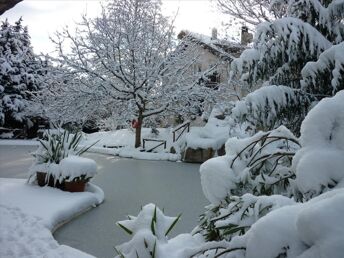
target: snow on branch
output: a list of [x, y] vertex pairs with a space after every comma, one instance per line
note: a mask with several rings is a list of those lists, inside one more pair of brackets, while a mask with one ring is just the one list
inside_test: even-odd
[[337, 93], [333, 98], [324, 98], [311, 110], [302, 124], [300, 141], [303, 147], [296, 153], [293, 163], [294, 170], [296, 170], [296, 183], [300, 192], [302, 193], [303, 199], [307, 200], [322, 193], [342, 186], [344, 182], [344, 146], [344, 90]]
[[310, 24], [322, 33], [327, 39], [336, 44], [344, 40], [344, 25], [342, 21], [344, 17], [344, 1], [342, 0], [329, 1], [309, 0], [301, 0], [297, 1], [293, 0], [274, 0], [271, 6], [271, 10], [277, 9], [281, 6], [286, 7], [285, 15], [297, 18], [302, 20]]
[[[245, 50], [241, 57], [232, 61], [232, 80], [237, 77], [241, 80], [246, 82], [251, 85], [255, 84], [260, 79], [266, 81], [270, 84], [280, 84], [286, 81], [293, 87], [298, 87], [300, 78], [300, 72], [304, 64], [309, 61], [316, 60], [322, 52], [332, 46], [331, 42], [326, 39], [323, 35], [309, 24], [299, 19], [290, 17], [286, 17], [272, 22], [266, 22], [259, 25], [255, 37], [254, 50]], [[288, 76], [288, 80], [279, 77], [278, 69], [283, 68], [284, 72], [284, 76]]]
[[[140, 125], [144, 124], [144, 119], [151, 116], [156, 116], [165, 112], [176, 112], [182, 114], [196, 110], [215, 93], [200, 82], [200, 75], [193, 73], [192, 65], [198, 60], [199, 54], [194, 42], [183, 41], [179, 46], [174, 39], [173, 24], [161, 14], [161, 2], [152, 0], [121, 0], [105, 5], [101, 16], [93, 19], [84, 16], [73, 34], [67, 29], [57, 33], [54, 39], [59, 56], [56, 61], [61, 65], [73, 73], [73, 85], [69, 91], [76, 99], [81, 98], [86, 105], [81, 106], [83, 113], [87, 113], [87, 108], [92, 114], [102, 106], [103, 111], [99, 117], [106, 119], [110, 116], [115, 116], [117, 120], [125, 121], [135, 119], [140, 120]], [[139, 145], [141, 127], [137, 130], [136, 145]], [[92, 106], [92, 93], [95, 100]], [[71, 103], [70, 108], [74, 108]]]
[[314, 62], [310, 62], [305, 65], [301, 72], [302, 76], [301, 85], [303, 90], [311, 93], [320, 94], [324, 96], [332, 96], [337, 92], [344, 89], [344, 42], [333, 46], [327, 50], [322, 53], [319, 57], [318, 61]]
[[282, 124], [288, 127], [295, 133], [299, 133], [299, 128], [303, 119], [307, 113], [311, 100], [311, 98], [303, 93], [299, 90], [296, 90], [286, 86], [277, 86], [273, 85], [263, 87], [247, 95], [243, 100], [236, 102], [235, 106], [232, 110], [232, 117], [239, 122], [249, 122], [253, 129], [258, 130], [270, 130], [275, 128]]

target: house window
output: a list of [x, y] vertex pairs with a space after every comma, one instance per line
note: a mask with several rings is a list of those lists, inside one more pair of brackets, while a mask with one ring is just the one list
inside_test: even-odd
[[218, 86], [220, 82], [220, 75], [219, 73], [215, 71], [215, 72], [210, 75], [207, 76], [207, 80], [208, 79], [206, 83], [206, 86], [210, 88], [217, 89], [218, 89]]

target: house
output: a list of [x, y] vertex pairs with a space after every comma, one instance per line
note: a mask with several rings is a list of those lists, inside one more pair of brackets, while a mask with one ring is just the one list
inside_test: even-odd
[[178, 39], [182, 41], [185, 39], [190, 40], [195, 43], [192, 47], [199, 47], [199, 54], [198, 61], [194, 64], [191, 72], [196, 73], [203, 73], [213, 67], [214, 67], [208, 75], [205, 83], [209, 87], [216, 89], [218, 88], [220, 84], [227, 84], [229, 77], [229, 69], [231, 61], [235, 58], [239, 57], [242, 52], [247, 48], [247, 44], [252, 40], [252, 34], [248, 32], [247, 28], [243, 26], [242, 30], [241, 43], [230, 42], [230, 41], [218, 39], [217, 34], [217, 30], [214, 28], [211, 36], [208, 36], [191, 32], [184, 30], [178, 34]]

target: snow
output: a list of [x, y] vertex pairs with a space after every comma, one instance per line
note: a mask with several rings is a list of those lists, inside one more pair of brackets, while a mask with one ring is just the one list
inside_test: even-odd
[[319, 83], [319, 79], [322, 77], [325, 72], [329, 75], [331, 85], [327, 85], [332, 87], [329, 92], [333, 95], [339, 90], [344, 89], [340, 87], [344, 80], [344, 42], [341, 43], [330, 48], [326, 50], [321, 54], [316, 62], [308, 62], [304, 67], [301, 72], [303, 78], [301, 81], [301, 85], [303, 90], [309, 90], [309, 88], [314, 88], [321, 92], [322, 92], [324, 87], [323, 83]]
[[[134, 147], [135, 143], [135, 135], [134, 131], [127, 129], [123, 129], [114, 131], [100, 132], [89, 134], [84, 134], [83, 138], [81, 141], [80, 146], [88, 146], [96, 142], [97, 142], [94, 146], [89, 149], [90, 152], [100, 153], [104, 154], [117, 155], [122, 157], [149, 160], [164, 160], [175, 161], [180, 160], [180, 154], [176, 154], [168, 153], [172, 145], [172, 129], [160, 128], [158, 129], [159, 133], [158, 135], [152, 134], [151, 129], [149, 128], [142, 128], [142, 139], [147, 138], [149, 139], [166, 140], [166, 149], [161, 146], [156, 149], [152, 152], [148, 153], [149, 152], [140, 151], [143, 149]], [[145, 148], [149, 150], [158, 144], [157, 142], [146, 142]]]
[[[169, 240], [167, 235], [179, 217], [171, 217], [167, 216], [157, 207], [153, 204], [147, 204], [142, 208], [137, 217], [132, 216], [128, 216], [128, 220], [116, 222], [131, 232], [132, 239], [115, 248], [121, 253], [115, 258], [119, 258], [124, 256], [128, 258], [134, 258], [138, 257], [142, 258], [159, 257], [179, 258], [183, 257], [187, 257], [187, 250], [197, 247], [204, 242], [200, 235], [194, 236], [190, 234], [181, 234]], [[151, 254], [155, 252], [155, 256]]]
[[22, 25], [22, 19], [20, 19], [14, 24], [16, 25], [9, 24], [7, 20], [1, 24], [0, 33], [0, 89], [1, 94], [0, 99], [1, 106], [0, 111], [0, 125], [3, 125], [6, 121], [6, 126], [11, 127], [11, 120], [15, 120], [17, 122], [24, 122], [25, 117], [24, 113], [31, 107], [28, 95], [31, 96], [33, 91], [37, 90], [42, 84], [43, 67], [40, 58], [34, 55], [33, 51], [30, 45], [30, 39], [27, 28]]
[[229, 168], [228, 164], [228, 160], [222, 157], [217, 157], [207, 161], [201, 165], [200, 170], [201, 179], [203, 192], [205, 196], [211, 203], [215, 204], [219, 204], [230, 192], [230, 190], [236, 188], [236, 181], [235, 174], [233, 170]]
[[[134, 148], [135, 133], [131, 130], [127, 129], [105, 132], [101, 132], [85, 135], [84, 136], [80, 144], [82, 146], [87, 146], [97, 141], [99, 141], [88, 151], [99, 153], [115, 155], [128, 158], [177, 161], [181, 159], [181, 155], [180, 153], [184, 148], [189, 147], [194, 149], [203, 148], [205, 149], [212, 148], [216, 150], [221, 148], [229, 137], [229, 126], [233, 124], [233, 120], [220, 120], [210, 116], [208, 123], [203, 127], [190, 126], [190, 133], [185, 133], [179, 138], [177, 142], [173, 143], [172, 128], [158, 128], [159, 134], [157, 135], [152, 134], [150, 128], [142, 128], [142, 139], [148, 138], [146, 139], [166, 140], [166, 149], [164, 149], [162, 145], [150, 153], [142, 151], [142, 148]], [[157, 142], [146, 142], [145, 149], [149, 150], [158, 144]], [[168, 153], [173, 145], [177, 153], [176, 154]], [[113, 147], [111, 148], [106, 148], [106, 146]]]
[[326, 98], [321, 101], [311, 110], [302, 124], [301, 129], [301, 136], [300, 140], [303, 148], [297, 152], [293, 160], [293, 166], [296, 171], [296, 182], [299, 189], [307, 199], [331, 188], [344, 183], [344, 162], [343, 158], [344, 154], [344, 113], [339, 111], [344, 109], [344, 91], [340, 91], [333, 98]]
[[86, 192], [80, 193], [74, 193], [64, 192], [58, 189], [47, 187], [40, 187], [28, 184], [22, 179], [8, 179], [0, 178], [0, 241], [1, 245], [0, 252], [0, 257], [40, 257], [42, 256], [47, 257], [93, 257], [91, 256], [66, 246], [60, 246], [54, 239], [51, 233], [56, 227], [92, 207], [100, 204], [104, 199], [104, 194], [102, 190], [96, 186], [91, 184], [87, 186]]
[[94, 257], [77, 250], [63, 245], [59, 245], [53, 237], [49, 229], [44, 226], [41, 219], [36, 217], [30, 216], [22, 212], [19, 208], [9, 207], [0, 204], [0, 212], [1, 216], [0, 225], [0, 237], [1, 235], [0, 244], [1, 245], [0, 252], [0, 256], [9, 258], [22, 257], [33, 258], [40, 257], [55, 258], [59, 257], [68, 258], [89, 258]]
[[221, 148], [229, 137], [229, 126], [219, 124], [218, 121], [222, 121], [214, 118], [210, 118], [208, 122], [204, 127], [193, 127], [189, 134], [187, 134], [185, 138], [186, 146], [193, 149], [197, 149], [200, 148], [205, 149], [212, 148], [213, 150], [217, 150]]
[[246, 257], [249, 258], [274, 258], [284, 251], [282, 247], [286, 247], [288, 253], [288, 257], [296, 257], [304, 248], [297, 234], [296, 227], [296, 219], [295, 213], [300, 210], [298, 206], [289, 206], [273, 211], [256, 222], [246, 234]]
[[96, 175], [97, 171], [97, 166], [95, 161], [91, 159], [81, 157], [77, 156], [69, 156], [69, 157], [62, 159], [60, 163], [61, 177], [66, 178], [71, 181], [75, 178], [83, 176], [85, 176], [85, 179], [94, 177]]
[[0, 145], [7, 145], [24, 146], [38, 146], [39, 144], [39, 142], [35, 140], [8, 140], [0, 139]]
[[[230, 225], [236, 225], [240, 227], [248, 227], [255, 223], [259, 219], [264, 216], [269, 212], [280, 208], [289, 205], [296, 204], [293, 200], [284, 196], [279, 195], [263, 196], [255, 196], [251, 194], [245, 194], [240, 197], [235, 196], [231, 196], [232, 202], [225, 208], [221, 208], [218, 216], [213, 219], [217, 228]], [[246, 213], [246, 216], [242, 215]]]
[[256, 222], [247, 233], [244, 237], [246, 244], [246, 258], [254, 257], [271, 258], [276, 257], [281, 253], [286, 253], [288, 257], [312, 258], [329, 257], [341, 257], [344, 251], [344, 247], [342, 244], [344, 241], [344, 220], [341, 218], [344, 211], [343, 201], [344, 203], [344, 189], [338, 189], [323, 194], [307, 202], [284, 207], [271, 212]]
[[[233, 136], [238, 134], [242, 136], [243, 134], [242, 130], [238, 130], [238, 126], [233, 119], [229, 116], [225, 116], [225, 111], [218, 106], [215, 106], [212, 111], [205, 126], [201, 127], [191, 127], [190, 132], [185, 137], [180, 145], [183, 146], [183, 144], [187, 147], [194, 149], [199, 149], [197, 148], [206, 149], [211, 148], [214, 150], [219, 150], [226, 142], [231, 135]], [[219, 115], [223, 115], [225, 119], [218, 119], [217, 116]]]
[[[273, 85], [264, 86], [250, 93], [242, 100], [236, 102], [231, 115], [236, 122], [241, 123], [247, 121], [251, 127], [263, 129], [270, 130], [279, 125], [284, 124], [292, 129], [293, 124], [285, 124], [287, 122], [291, 123], [286, 119], [284, 114], [290, 109], [296, 107], [302, 111], [307, 106], [308, 102], [307, 98], [303, 97], [301, 92], [286, 86], [280, 85], [279, 86]], [[293, 116], [298, 116], [296, 112]]]
[[102, 190], [94, 185], [88, 186], [87, 185], [86, 192], [78, 193], [71, 193], [62, 191], [58, 189], [46, 186], [47, 187], [41, 187], [34, 185], [27, 184], [25, 180], [21, 179], [8, 179], [0, 178], [0, 196], [1, 194], [0, 203], [2, 205], [18, 207], [25, 213], [32, 216], [40, 217], [44, 222], [44, 224], [47, 228], [52, 229], [60, 223], [68, 219], [72, 216], [88, 208], [101, 203], [104, 197]]
[[40, 172], [47, 173], [46, 180], [48, 180], [50, 176], [50, 175], [54, 176], [55, 180], [60, 179], [61, 172], [59, 164], [51, 163], [42, 163], [38, 164], [33, 164], [29, 169], [29, 182], [33, 182], [35, 178], [36, 174], [36, 172]]
[[231, 65], [231, 80], [235, 82], [236, 78], [246, 86], [247, 84], [253, 89], [262, 85], [285, 84], [292, 87], [299, 87], [299, 82], [292, 76], [296, 73], [301, 73], [300, 69], [295, 64], [307, 63], [302, 57], [302, 54], [306, 53], [309, 61], [318, 59], [321, 53], [325, 50], [330, 48], [332, 44], [325, 36], [309, 23], [294, 17], [290, 16], [277, 19], [270, 22], [265, 22], [258, 25], [254, 40], [254, 48], [246, 50], [243, 52], [240, 58], [234, 59]]
[[[200, 170], [202, 189], [207, 199], [214, 205], [219, 204], [223, 201], [226, 196], [234, 194], [236, 195], [244, 191], [248, 192], [259, 191], [263, 186], [267, 188], [271, 186], [273, 191], [282, 190], [275, 183], [284, 177], [288, 177], [291, 172], [288, 168], [291, 164], [287, 157], [279, 158], [279, 162], [276, 166], [275, 170], [269, 173], [269, 166], [273, 165], [277, 157], [273, 158], [273, 154], [292, 154], [299, 148], [296, 137], [284, 126], [283, 126], [269, 132], [260, 132], [251, 137], [241, 139], [234, 137], [228, 139], [225, 146], [226, 150], [226, 155], [208, 160], [201, 165]], [[272, 156], [270, 162], [265, 163], [263, 167], [258, 171], [255, 170], [255, 161], [266, 155]], [[246, 188], [240, 187], [239, 183], [250, 185]], [[276, 137], [284, 137], [276, 141]], [[283, 141], [289, 138], [288, 142]], [[252, 148], [245, 148], [250, 145]]]

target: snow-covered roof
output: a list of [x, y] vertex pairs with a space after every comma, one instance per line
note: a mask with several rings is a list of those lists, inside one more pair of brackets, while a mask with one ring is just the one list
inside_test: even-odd
[[241, 44], [234, 42], [229, 41], [222, 39], [215, 39], [211, 37], [201, 34], [191, 32], [186, 30], [182, 30], [178, 35], [178, 39], [182, 40], [182, 39], [186, 37], [199, 44], [213, 54], [220, 57], [222, 59], [227, 60], [231, 60], [240, 56], [240, 55], [247, 47]]

